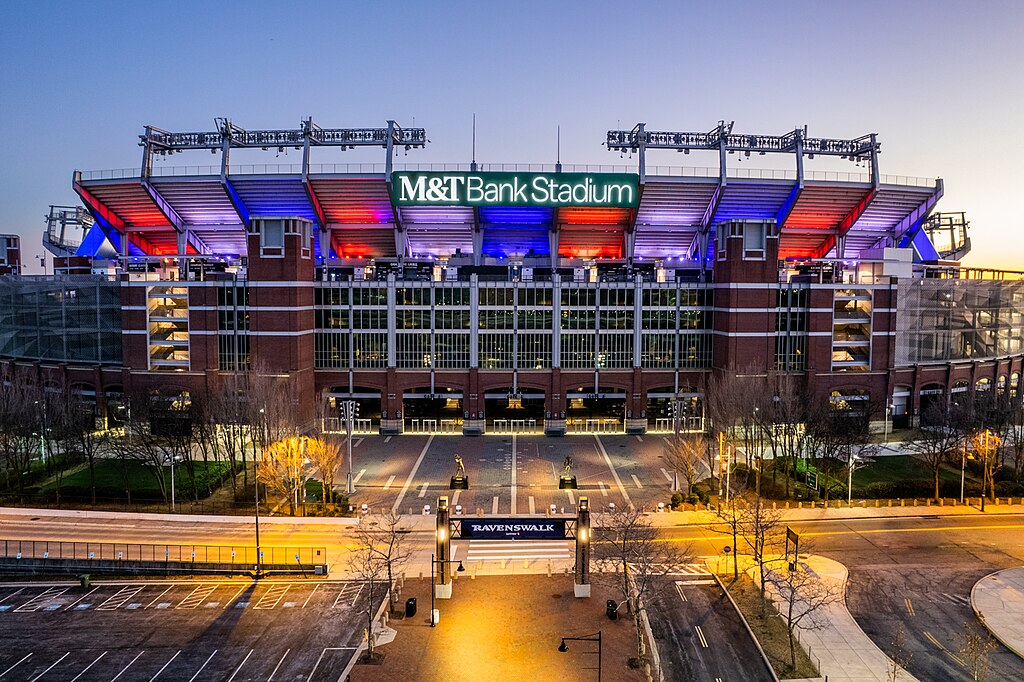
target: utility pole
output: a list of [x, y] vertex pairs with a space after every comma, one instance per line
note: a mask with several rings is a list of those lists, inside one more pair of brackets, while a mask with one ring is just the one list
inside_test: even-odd
[[356, 409], [356, 402], [353, 400], [346, 400], [341, 403], [342, 412], [342, 416], [345, 421], [346, 429], [346, 456], [348, 463], [347, 483], [346, 490], [349, 495], [355, 492], [353, 477], [352, 456], [352, 439], [354, 427], [354, 421]]

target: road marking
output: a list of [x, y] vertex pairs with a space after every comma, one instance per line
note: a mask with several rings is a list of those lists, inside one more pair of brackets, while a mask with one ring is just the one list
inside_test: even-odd
[[100, 654], [100, 655], [73, 678], [72, 678], [70, 682], [75, 682], [86, 672], [92, 667], [102, 658], [106, 655], [106, 651]]
[[60, 589], [57, 587], [51, 587], [23, 604], [14, 610], [15, 613], [24, 612], [33, 612], [43, 608], [46, 602], [56, 598], [67, 592], [69, 588]]
[[48, 672], [66, 658], [71, 652], [66, 652], [65, 654], [38, 675], [29, 682], [36, 682], [41, 678]]
[[227, 682], [232, 682], [237, 674], [241, 669], [247, 661], [255, 649], [250, 649], [250, 651], [228, 679]]
[[574, 494], [571, 489], [567, 489], [566, 492], [568, 497], [569, 503], [571, 507], [576, 507], [576, 502]]
[[420, 498], [424, 498], [426, 494], [427, 490], [429, 486], [429, 483], [424, 483], [420, 488], [420, 490], [418, 496]]
[[943, 527], [917, 528], [899, 528], [891, 529], [887, 528], [843, 531], [833, 531], [803, 532], [799, 535], [806, 537], [815, 536], [853, 535], [888, 533], [931, 532], [966, 531], [975, 530], [998, 529], [1023, 529], [1024, 525], [981, 525], [977, 526]]
[[353, 441], [353, 447], [357, 447], [363, 442], [364, 438], [358, 438]]
[[494, 496], [492, 500], [492, 511], [491, 513], [495, 515], [498, 514], [499, 496]]
[[643, 486], [636, 475], [635, 474], [631, 474], [631, 478], [632, 478], [637, 488], [643, 489]]
[[215, 649], [208, 658], [203, 664], [190, 679], [189, 682], [194, 682], [199, 675], [216, 654], [219, 649]]
[[0, 673], [0, 678], [4, 677], [8, 673], [26, 660], [33, 655], [29, 653], [16, 663], [10, 667], [2, 673]]
[[511, 514], [514, 515], [517, 513], [517, 436], [513, 433], [511, 441]]
[[635, 437], [638, 442], [642, 443], [643, 441], [642, 437], [638, 435], [635, 436]]
[[67, 606], [65, 610], [70, 610], [87, 597], [91, 595], [95, 592], [101, 588], [97, 586], [87, 593]]
[[628, 494], [620, 479], [618, 474], [610, 458], [607, 453], [603, 444], [599, 436], [595, 434], [594, 437], [600, 452], [604, 458], [608, 466], [625, 502], [631, 507], [633, 506]]
[[392, 436], [387, 436], [384, 440], [383, 442], [386, 444], [387, 443], [389, 443], [392, 438]]
[[[274, 609], [290, 588], [292, 584], [276, 584], [269, 587], [267, 591], [260, 599], [253, 608], [256, 609]], [[268, 603], [265, 606], [264, 602]]]
[[673, 483], [673, 477], [667, 472], [665, 468], [660, 468], [661, 471], [669, 483]]
[[532, 515], [536, 513], [535, 508], [535, 500], [534, 496], [529, 496], [528, 499], [529, 514]]
[[278, 663], [275, 667], [267, 681], [268, 682], [272, 682], [272, 681], [278, 670], [283, 663], [283, 662], [290, 652], [290, 648], [286, 650], [286, 651]]
[[324, 648], [309, 675], [306, 682], [311, 682], [312, 679], [315, 672], [319, 666], [323, 658], [327, 651], [332, 650], [337, 651], [352, 650], [357, 648], [355, 647], [330, 647], [328, 648]]
[[0, 599], [0, 604], [1, 604], [8, 599], [12, 598], [17, 595], [21, 593], [25, 588], [23, 587], [21, 588], [20, 588], [15, 592], [2, 599]]
[[114, 610], [124, 605], [130, 599], [140, 592], [144, 586], [126, 586], [120, 590], [97, 607], [97, 610]]
[[318, 583], [314, 588], [314, 589], [307, 598], [303, 604], [301, 608], [305, 609], [307, 605], [312, 598], [315, 593], [321, 585], [323, 583]]
[[427, 440], [403, 487], [394, 504], [392, 510], [393, 514], [397, 514], [403, 500], [424, 458], [432, 442], [434, 436], [430, 435]]
[[708, 648], [708, 643], [706, 639], [700, 626], [696, 625], [694, 628], [699, 638], [701, 644], [703, 648]]
[[160, 669], [150, 680], [150, 682], [153, 682], [170, 664], [181, 653], [181, 650], [178, 650]]
[[194, 609], [207, 600], [210, 595], [217, 589], [217, 585], [199, 585], [174, 608], [179, 609]]
[[149, 608], [153, 606], [160, 598], [174, 587], [173, 585], [168, 587], [149, 603], [145, 608]]
[[[354, 583], [346, 583], [343, 587], [331, 608], [338, 608], [344, 598], [345, 602], [341, 608], [355, 607], [364, 585], [362, 582]], [[348, 597], [351, 597], [351, 601], [349, 601]]]
[[142, 656], [145, 650], [141, 651], [113, 678], [112, 678], [111, 682], [115, 682], [122, 674], [138, 660], [138, 658]]
[[928, 640], [960, 665], [966, 667], [964, 660], [949, 650], [941, 643], [928, 631], [924, 631], [923, 633]]
[[675, 581], [675, 588], [682, 602], [687, 602], [688, 600], [686, 597], [682, 588], [682, 581]]
[[358, 483], [361, 478], [362, 478], [366, 471], [365, 467], [359, 471], [359, 472], [353, 479], [353, 484]]
[[954, 603], [961, 605], [969, 606], [970, 604], [969, 599], [961, 595], [953, 595], [946, 593], [942, 593], [948, 600]]
[[598, 484], [600, 491], [604, 497], [608, 497], [608, 492], [605, 485], [603, 481], [599, 481]]
[[451, 507], [455, 507], [458, 503], [461, 490], [456, 490], [453, 495], [451, 503]]
[[905, 597], [904, 599], [907, 611], [911, 617], [916, 615], [911, 601], [909, 597]]
[[224, 609], [228, 609], [232, 602], [235, 601], [248, 586], [244, 584], [239, 590], [226, 601]]
[[521, 541], [487, 540], [469, 540], [466, 561], [483, 560], [495, 561], [502, 560], [549, 559], [569, 560], [572, 554], [569, 541], [532, 541], [526, 544]]
[[392, 485], [396, 477], [394, 474], [389, 477], [387, 481], [383, 487], [385, 489], [389, 489]]

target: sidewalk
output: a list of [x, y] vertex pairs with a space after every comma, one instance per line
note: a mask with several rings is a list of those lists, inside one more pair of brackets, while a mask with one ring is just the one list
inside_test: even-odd
[[[892, 661], [863, 631], [848, 610], [845, 599], [848, 571], [842, 563], [820, 556], [811, 556], [802, 563], [825, 582], [835, 585], [842, 595], [842, 599], [824, 607], [807, 617], [808, 624], [799, 626], [799, 640], [819, 664], [819, 674], [832, 682], [882, 682], [890, 679], [889, 672]], [[902, 682], [908, 682], [917, 679], [901, 667], [897, 678]], [[773, 600], [778, 599], [778, 594], [769, 586], [768, 593]], [[784, 605], [777, 603], [777, 608], [784, 609]]]
[[1024, 566], [1000, 571], [987, 576], [977, 582], [971, 592], [971, 604], [978, 617], [997, 639], [1019, 656], [1024, 657]]

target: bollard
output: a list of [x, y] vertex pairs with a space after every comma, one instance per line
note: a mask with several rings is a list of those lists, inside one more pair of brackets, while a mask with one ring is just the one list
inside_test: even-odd
[[798, 501], [797, 504], [797, 509], [802, 509], [802, 501]]
[[900, 506], [903, 507], [905, 506], [905, 499], [901, 498], [900, 499]]

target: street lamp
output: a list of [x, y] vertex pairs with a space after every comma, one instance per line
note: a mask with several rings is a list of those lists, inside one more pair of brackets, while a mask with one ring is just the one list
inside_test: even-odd
[[341, 403], [342, 412], [342, 416], [345, 421], [347, 437], [346, 440], [346, 455], [348, 463], [347, 484], [346, 488], [347, 494], [351, 495], [355, 492], [353, 476], [352, 459], [352, 439], [354, 427], [354, 419], [358, 410], [358, 406], [354, 400], [346, 400]]
[[175, 495], [175, 479], [174, 466], [175, 462], [178, 458], [178, 455], [167, 454], [165, 457], [165, 463], [169, 462], [171, 471], [171, 509], [172, 513], [176, 512]]
[[430, 627], [435, 627], [435, 589], [434, 584], [436, 579], [435, 574], [435, 566], [439, 564], [443, 565], [454, 564], [458, 564], [457, 572], [466, 572], [462, 560], [441, 560], [435, 559], [435, 555], [431, 553], [431, 602]]
[[598, 658], [597, 678], [599, 682], [601, 681], [602, 659], [602, 634], [600, 630], [594, 635], [579, 637], [562, 637], [560, 645], [558, 647], [558, 651], [564, 653], [570, 651], [566, 641], [584, 641], [597, 642], [598, 646], [597, 652]]
[[859, 458], [856, 454], [851, 454], [848, 469], [848, 507], [852, 505], [852, 476], [856, 463]]
[[961, 505], [964, 504], [965, 480], [965, 471], [967, 455], [967, 437], [965, 434], [962, 452], [961, 484], [960, 489], [960, 501]]

